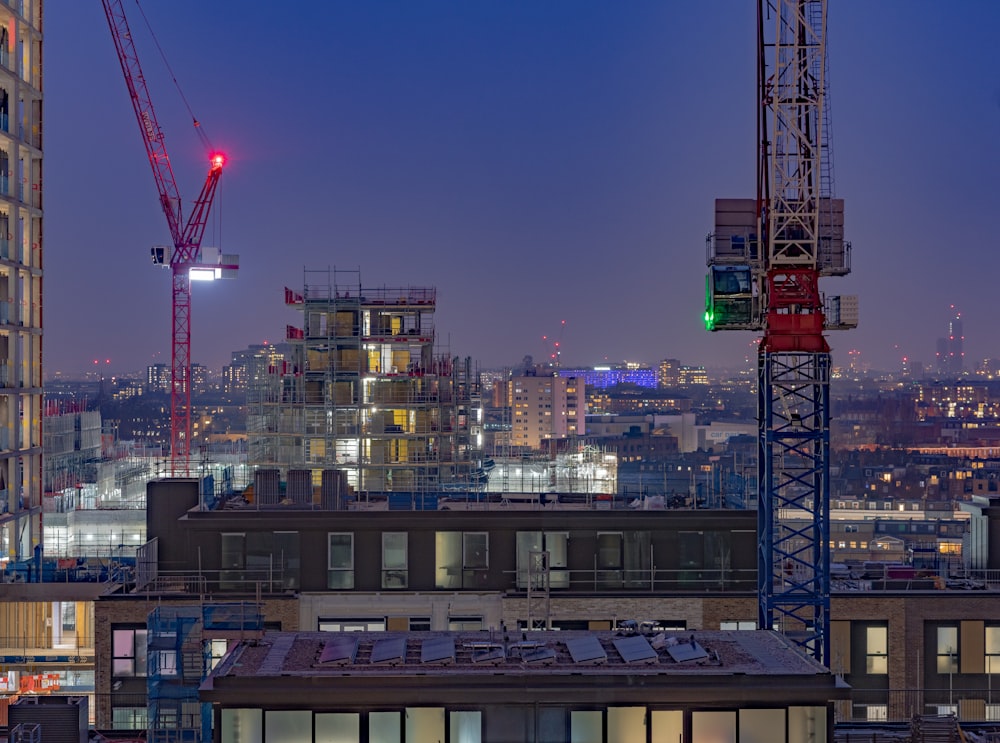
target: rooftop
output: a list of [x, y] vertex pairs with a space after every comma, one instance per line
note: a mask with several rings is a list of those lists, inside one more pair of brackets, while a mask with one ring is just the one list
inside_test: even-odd
[[373, 632], [369, 633], [267, 632], [261, 641], [243, 641], [212, 674], [216, 678], [287, 676], [316, 677], [354, 675], [426, 675], [431, 668], [443, 673], [519, 674], [580, 672], [583, 668], [588, 675], [642, 674], [647, 675], [706, 676], [740, 674], [760, 676], [828, 674], [824, 667], [802, 654], [779, 633], [760, 631], [719, 631], [638, 633], [617, 631], [506, 632], [485, 630], [473, 632]]

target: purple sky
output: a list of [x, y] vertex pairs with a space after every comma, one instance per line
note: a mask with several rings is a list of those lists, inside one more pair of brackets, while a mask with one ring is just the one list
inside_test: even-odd
[[[142, 5], [198, 119], [229, 160], [205, 243], [242, 256], [238, 280], [193, 287], [192, 359], [215, 369], [246, 344], [283, 339], [285, 325], [302, 323], [283, 303], [283, 286], [302, 287], [304, 269], [360, 269], [364, 286], [435, 285], [438, 291], [437, 332], [452, 352], [494, 367], [545, 354], [542, 335], [562, 332], [563, 364], [676, 357], [687, 363], [738, 366], [747, 355], [753, 335], [703, 331], [704, 237], [712, 228], [714, 198], [754, 196], [755, 1], [704, 2], [553, 0], [299, 2], [286, 6], [243, 0], [148, 0]], [[954, 302], [963, 313], [968, 360], [1000, 356], [998, 303], [1000, 170], [1000, 57], [995, 53], [1000, 3], [972, 0], [947, 11], [933, 0], [876, 3], [832, 0], [830, 14], [831, 93], [836, 193], [846, 200], [847, 233], [854, 245], [852, 276], [822, 282], [825, 293], [860, 295], [861, 327], [830, 336], [836, 365], [854, 348], [876, 368], [897, 368], [902, 354], [930, 363]], [[150, 266], [148, 248], [169, 238], [103, 13], [98, 2], [52, 2], [45, 17], [45, 363], [47, 373], [83, 371], [96, 358], [111, 358], [112, 371], [127, 373], [170, 358], [170, 273]], [[189, 206], [207, 172], [207, 158], [131, 0], [125, 0], [182, 195]]]

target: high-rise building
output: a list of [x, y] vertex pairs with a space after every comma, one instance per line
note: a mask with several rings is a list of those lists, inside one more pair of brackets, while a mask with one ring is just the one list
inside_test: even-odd
[[679, 359], [668, 358], [660, 361], [658, 368], [657, 383], [660, 388], [676, 387], [679, 383], [680, 377], [680, 369], [681, 365]]
[[265, 468], [311, 470], [317, 483], [325, 469], [345, 469], [350, 486], [368, 492], [433, 490], [452, 483], [469, 483], [481, 445], [481, 404], [478, 384], [469, 361], [435, 353], [435, 289], [424, 287], [362, 289], [358, 271], [306, 271], [303, 293], [286, 290], [286, 304], [303, 312], [304, 327], [287, 326], [290, 360], [248, 391], [248, 438], [250, 463]]
[[938, 339], [936, 346], [937, 371], [940, 377], [953, 378], [961, 375], [965, 372], [964, 355], [964, 334], [961, 313], [956, 309], [955, 305], [951, 305], [950, 309], [953, 313], [953, 317], [949, 321], [947, 337]]
[[42, 0], [25, 0], [21, 2], [0, 4], [0, 260], [0, 388], [0, 510], [0, 558], [19, 560], [29, 558], [41, 543], [42, 478], [42, 309]]
[[166, 364], [162, 363], [158, 363], [147, 366], [146, 373], [146, 388], [147, 392], [170, 392], [170, 367]]
[[290, 346], [284, 343], [278, 344], [253, 344], [242, 350], [232, 352], [230, 364], [223, 367], [222, 371], [223, 383], [223, 391], [229, 393], [249, 391], [256, 383], [266, 383], [267, 376], [282, 368], [290, 354]]
[[209, 375], [208, 370], [203, 364], [191, 363], [192, 392], [200, 394], [206, 392], [208, 388], [208, 379]]
[[512, 446], [537, 449], [541, 447], [544, 440], [562, 439], [585, 434], [586, 397], [584, 380], [580, 378], [528, 373], [511, 379], [513, 415], [512, 419], [511, 440]]

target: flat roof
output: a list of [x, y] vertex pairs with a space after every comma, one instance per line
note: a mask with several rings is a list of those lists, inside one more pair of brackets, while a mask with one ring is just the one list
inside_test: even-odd
[[[827, 668], [801, 652], [779, 633], [766, 631], [690, 631], [641, 634], [618, 631], [479, 631], [463, 632], [266, 632], [260, 641], [243, 641], [230, 655], [231, 662], [222, 663], [213, 674], [216, 678], [276, 675], [341, 676], [346, 672], [354, 674], [427, 674], [431, 668], [443, 673], [475, 673], [484, 669], [482, 654], [495, 653], [487, 673], [522, 672], [529, 668], [545, 673], [587, 668], [591, 673], [610, 674], [646, 669], [653, 674], [696, 675], [742, 674], [755, 675], [812, 675], [829, 673]], [[435, 663], [422, 662], [424, 646], [453, 643], [454, 653]], [[329, 655], [334, 647], [343, 650], [344, 641], [356, 645], [346, 659], [338, 652], [338, 664], [323, 662], [324, 652]], [[547, 662], [532, 663], [524, 656], [544, 648], [553, 651]], [[690, 661], [674, 660], [680, 649], [703, 649]], [[631, 660], [636, 644], [643, 647], [641, 667]], [[588, 652], [581, 656], [575, 650], [586, 646]]]
[[849, 689], [821, 664], [805, 654], [780, 633], [765, 631], [713, 631], [640, 633], [617, 631], [483, 631], [469, 632], [266, 632], [261, 640], [242, 640], [201, 685], [202, 701], [248, 706], [342, 708], [350, 704], [363, 707], [391, 704], [448, 703], [487, 705], [497, 703], [620, 703], [624, 702], [714, 704], [820, 704], [847, 697]]
[[830, 690], [837, 684], [827, 668], [804, 654], [780, 633], [764, 631], [715, 631], [639, 633], [604, 631], [481, 631], [473, 632], [266, 632], [261, 640], [242, 640], [213, 671], [202, 690], [220, 689], [233, 683], [243, 688], [249, 681], [266, 693], [274, 690], [276, 677], [286, 686], [298, 677], [314, 686], [323, 679], [336, 680], [384, 679], [391, 677], [449, 678], [462, 684], [472, 676], [544, 676], [658, 677], [670, 683], [688, 684], [697, 676], [726, 684], [725, 678], [754, 678], [755, 685], [767, 678], [795, 678], [794, 684], [816, 684]]

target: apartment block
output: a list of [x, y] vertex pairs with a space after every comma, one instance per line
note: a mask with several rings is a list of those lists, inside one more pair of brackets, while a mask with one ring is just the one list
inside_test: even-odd
[[41, 543], [42, 445], [42, 163], [42, 0], [29, 0], [24, 2], [0, 4], [0, 393], [0, 558], [7, 560], [26, 560]]
[[512, 378], [512, 425], [511, 444], [516, 447], [539, 449], [547, 440], [568, 438], [585, 434], [586, 386], [582, 378], [557, 376], [540, 373], [533, 375], [529, 374]]

